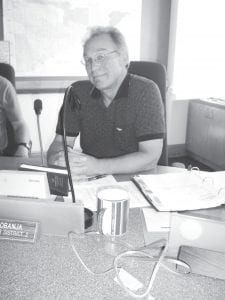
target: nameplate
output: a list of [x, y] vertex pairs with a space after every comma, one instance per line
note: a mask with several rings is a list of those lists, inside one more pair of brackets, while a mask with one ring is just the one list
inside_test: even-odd
[[0, 219], [0, 240], [7, 240], [23, 242], [27, 242], [34, 243], [36, 240], [38, 229], [38, 222], [25, 221], [17, 220], [4, 219]]
[[12, 198], [8, 197], [0, 197], [0, 219], [17, 220], [28, 222], [38, 222], [38, 235], [51, 235], [62, 236], [67, 237], [69, 231], [74, 231], [77, 233], [84, 233], [84, 208], [83, 204], [79, 202], [75, 203], [69, 203], [61, 202], [45, 199]]

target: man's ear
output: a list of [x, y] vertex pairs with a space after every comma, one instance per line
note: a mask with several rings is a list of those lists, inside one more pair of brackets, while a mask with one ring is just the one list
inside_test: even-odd
[[127, 66], [126, 67], [126, 69], [129, 64], [129, 58], [127, 53], [123, 52], [122, 54], [121, 52], [121, 56], [120, 54], [123, 65]]

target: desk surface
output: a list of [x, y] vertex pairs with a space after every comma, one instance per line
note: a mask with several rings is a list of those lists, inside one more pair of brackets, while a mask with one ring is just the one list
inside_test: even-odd
[[[0, 267], [1, 271], [0, 280], [0, 289], [1, 299], [97, 299], [130, 299], [114, 280], [115, 276], [114, 271], [105, 275], [95, 276], [91, 275], [85, 270], [76, 257], [67, 239], [65, 238], [41, 236], [35, 244], [16, 243], [5, 241], [0, 241]], [[225, 285], [224, 281], [197, 275], [179, 276], [171, 273], [160, 267], [154, 286], [152, 294], [158, 299], [224, 299], [225, 295]], [[134, 208], [130, 215], [129, 231], [124, 239], [128, 240], [133, 246], [141, 246], [143, 243], [143, 237], [141, 232], [140, 211]], [[93, 260], [93, 265], [100, 265], [104, 266], [109, 263], [109, 257], [104, 258], [100, 253], [93, 255], [91, 249], [87, 249]]]
[[[39, 237], [35, 244], [4, 241], [0, 241], [0, 299], [90, 299], [131, 299], [114, 280], [115, 276], [114, 271], [102, 276], [95, 276], [91, 275], [85, 270], [76, 257], [67, 239], [62, 237], [52, 237], [43, 235]], [[152, 294], [157, 299], [225, 299], [225, 281], [193, 274], [186, 276], [180, 276], [170, 273], [161, 267], [155, 281]], [[127, 233], [123, 238], [135, 247], [143, 245], [144, 241], [141, 213], [139, 209], [134, 209], [130, 211], [129, 229]], [[0, 169], [10, 169], [17, 167], [25, 159], [0, 158]], [[103, 259], [98, 254], [93, 256], [93, 265], [102, 265], [109, 263], [108, 259]], [[35, 162], [30, 159], [25, 162]], [[83, 249], [89, 251], [93, 249]]]
[[18, 157], [4, 157], [0, 156], [0, 170], [8, 170], [6, 169], [13, 170], [18, 169], [19, 166], [23, 163], [28, 163], [37, 165], [41, 165], [41, 160], [40, 156], [36, 156], [28, 158]]

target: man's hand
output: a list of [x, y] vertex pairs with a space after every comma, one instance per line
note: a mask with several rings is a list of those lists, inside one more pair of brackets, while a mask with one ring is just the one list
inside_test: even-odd
[[[162, 151], [163, 139], [158, 139], [139, 142], [139, 148], [137, 152], [131, 153], [117, 157], [113, 158], [96, 158], [92, 156], [82, 153], [72, 149], [74, 142], [74, 138], [68, 138], [67, 142], [68, 146], [68, 153], [72, 176], [74, 177], [79, 176], [90, 176], [98, 174], [127, 174], [150, 170], [155, 168], [156, 166]], [[64, 152], [62, 148], [62, 138], [59, 134], [55, 138], [48, 151], [48, 165], [57, 165], [65, 167], [65, 163]]]
[[[95, 158], [91, 156], [84, 154], [81, 152], [72, 149], [68, 147], [68, 154], [71, 171], [73, 177], [75, 177], [78, 175], [92, 175], [99, 174], [99, 166], [98, 159]], [[65, 164], [64, 151], [61, 151], [54, 155], [54, 161], [51, 162], [55, 165], [65, 167]]]
[[92, 175], [101, 174], [100, 169], [100, 163], [98, 159], [92, 156], [88, 155], [82, 153], [76, 154], [70, 152], [69, 155], [69, 159], [72, 172], [73, 175], [88, 175], [86, 176]]
[[14, 156], [19, 157], [29, 157], [29, 151], [25, 146], [21, 145], [20, 144], [17, 148], [16, 152], [15, 152]]
[[52, 156], [50, 161], [49, 162], [50, 165], [55, 165], [59, 166], [64, 167], [67, 165], [65, 164], [64, 151], [62, 150], [58, 152], [53, 155]]

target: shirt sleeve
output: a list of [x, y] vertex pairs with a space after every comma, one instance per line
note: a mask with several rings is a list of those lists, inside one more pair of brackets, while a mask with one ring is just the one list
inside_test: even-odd
[[65, 101], [65, 97], [64, 99], [64, 103], [61, 107], [58, 116], [58, 120], [56, 128], [56, 133], [60, 135], [63, 135], [63, 116], [64, 104], [66, 109], [65, 114], [65, 126], [66, 136], [75, 137], [77, 137], [80, 131], [80, 114], [78, 105], [77, 101], [76, 96], [72, 90], [68, 97]]
[[8, 82], [5, 90], [4, 101], [4, 108], [6, 112], [7, 116], [11, 123], [16, 122], [23, 120], [21, 111], [17, 96], [16, 92], [14, 88], [11, 84], [12, 83]]
[[163, 138], [165, 133], [165, 117], [164, 106], [158, 86], [152, 81], [149, 81], [145, 86], [142, 92], [138, 102], [139, 107], [137, 111], [136, 126], [136, 137], [139, 142], [149, 140]]
[[5, 90], [4, 101], [4, 107], [6, 114], [7, 117], [11, 123], [15, 131], [15, 139], [17, 143], [22, 142], [29, 142], [30, 140], [30, 135], [29, 130], [23, 118], [23, 117], [15, 89], [11, 83], [7, 81], [7, 85]]

